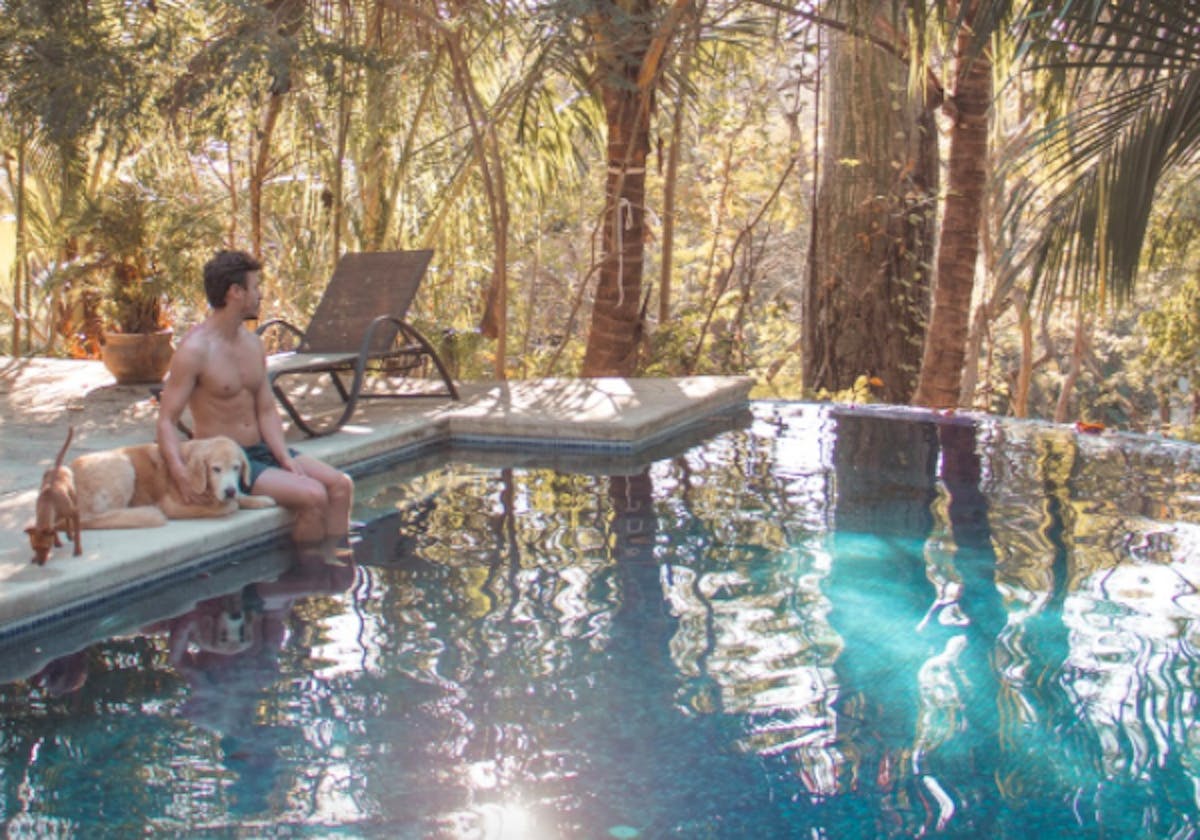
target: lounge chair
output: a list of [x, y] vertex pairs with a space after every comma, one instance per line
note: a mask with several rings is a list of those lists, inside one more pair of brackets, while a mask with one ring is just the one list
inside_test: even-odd
[[[339, 429], [352, 417], [359, 399], [433, 397], [459, 398], [457, 388], [431, 343], [404, 319], [432, 256], [430, 250], [343, 254], [305, 331], [278, 317], [263, 322], [255, 331], [269, 340], [278, 338], [271, 332], [280, 329], [295, 349], [268, 355], [267, 374], [274, 394], [297, 427], [310, 436], [327, 435]], [[287, 378], [328, 374], [342, 401], [341, 415], [329, 411], [319, 422], [307, 417], [295, 403], [303, 394], [290, 396], [281, 383]], [[425, 387], [414, 387], [420, 373], [437, 373], [423, 380]], [[342, 378], [353, 375], [348, 385]]]

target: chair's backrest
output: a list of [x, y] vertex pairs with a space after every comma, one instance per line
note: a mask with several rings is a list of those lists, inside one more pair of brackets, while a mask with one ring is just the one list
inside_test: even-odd
[[[323, 353], [358, 352], [370, 321], [380, 315], [390, 315], [399, 319], [404, 319], [433, 254], [432, 250], [348, 253], [341, 257], [310, 321], [299, 349], [304, 352]], [[375, 350], [384, 350], [394, 337], [395, 330], [386, 330]]]

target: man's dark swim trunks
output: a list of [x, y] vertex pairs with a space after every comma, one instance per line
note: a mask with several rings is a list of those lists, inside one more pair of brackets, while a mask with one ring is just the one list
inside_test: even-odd
[[[281, 468], [276, 458], [265, 443], [260, 443], [243, 448], [249, 463], [249, 481], [242, 486], [243, 492], [249, 494], [259, 476], [269, 468]], [[288, 452], [293, 458], [299, 455], [298, 451], [289, 447]]]

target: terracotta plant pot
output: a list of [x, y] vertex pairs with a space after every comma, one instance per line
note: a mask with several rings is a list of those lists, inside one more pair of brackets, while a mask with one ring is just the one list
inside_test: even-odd
[[101, 357], [105, 366], [114, 376], [118, 384], [149, 384], [161, 382], [169, 367], [173, 352], [173, 331], [169, 329], [153, 333], [104, 333], [101, 346]]

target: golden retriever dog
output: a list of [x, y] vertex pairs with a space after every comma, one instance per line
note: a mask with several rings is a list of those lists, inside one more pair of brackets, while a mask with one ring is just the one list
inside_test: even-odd
[[25, 529], [34, 553], [32, 562], [38, 565], [44, 565], [53, 549], [62, 545], [58, 535], [59, 531], [65, 532], [74, 543], [74, 555], [79, 556], [82, 551], [80, 537], [80, 517], [73, 474], [70, 468], [63, 465], [64, 458], [73, 436], [74, 427], [70, 427], [53, 467], [44, 473], [35, 506], [35, 523]]
[[188, 504], [179, 498], [157, 444], [143, 444], [83, 455], [75, 459], [70, 466], [75, 478], [82, 529], [144, 528], [165, 525], [168, 519], [214, 518], [231, 514], [239, 508], [261, 508], [275, 506], [270, 497], [241, 495], [239, 484], [249, 478], [249, 466], [242, 448], [229, 437], [215, 437], [181, 442], [181, 453], [188, 471], [191, 490], [206, 497], [202, 504]]

